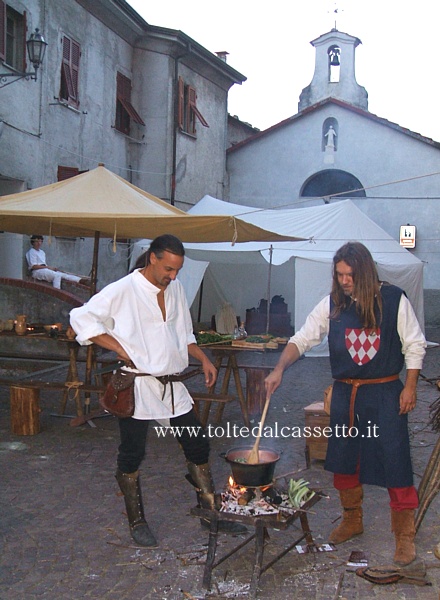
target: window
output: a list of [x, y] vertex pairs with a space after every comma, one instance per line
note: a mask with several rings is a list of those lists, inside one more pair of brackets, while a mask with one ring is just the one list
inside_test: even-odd
[[80, 174], [88, 172], [88, 170], [79, 170], [79, 168], [59, 165], [57, 171], [57, 181], [63, 181], [70, 178]]
[[336, 169], [326, 169], [314, 174], [305, 184], [301, 192], [301, 197], [319, 197], [336, 195], [340, 198], [346, 197], [350, 198], [357, 197], [366, 197], [366, 193], [363, 185], [355, 176], [348, 172]]
[[72, 106], [77, 108], [79, 105], [78, 86], [79, 76], [79, 65], [81, 53], [79, 44], [66, 36], [64, 36], [62, 42], [62, 56], [61, 75], [59, 99], [63, 100]]
[[140, 125], [146, 125], [131, 103], [131, 80], [118, 71], [117, 76], [116, 112], [115, 128], [122, 133], [129, 135], [130, 133], [130, 124], [132, 120]]
[[6, 65], [18, 71], [22, 72], [26, 72], [26, 46], [25, 42], [26, 26], [26, 13], [21, 14], [0, 0], [0, 57]]
[[178, 125], [181, 130], [192, 135], [196, 135], [196, 120], [197, 118], [204, 127], [210, 127], [196, 106], [197, 95], [195, 89], [189, 85], [185, 84], [183, 79], [179, 76], [178, 85]]

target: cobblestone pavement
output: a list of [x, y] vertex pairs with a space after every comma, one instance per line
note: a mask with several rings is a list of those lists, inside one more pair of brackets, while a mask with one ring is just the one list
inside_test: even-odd
[[[129, 534], [123, 503], [114, 478], [118, 434], [116, 418], [107, 417], [94, 420], [95, 426], [70, 427], [68, 419], [52, 416], [60, 407], [60, 392], [41, 393], [41, 432], [33, 436], [16, 436], [10, 432], [8, 388], [2, 387], [0, 391], [0, 541], [0, 600], [75, 600], [81, 598], [133, 600], [248, 598], [253, 561], [253, 542], [214, 568], [210, 592], [202, 588], [203, 564], [206, 557], [208, 534], [188, 512], [195, 504], [194, 492], [185, 479], [185, 461], [174, 438], [160, 438], [150, 428], [146, 458], [140, 471], [148, 521], [160, 544], [155, 550], [136, 547]], [[300, 555], [294, 549], [272, 565], [261, 577], [258, 598], [285, 600], [293, 598], [330, 599], [438, 599], [440, 587], [440, 561], [434, 557], [433, 548], [440, 540], [438, 497], [432, 502], [416, 538], [419, 563], [426, 566], [430, 587], [399, 583], [382, 586], [362, 580], [345, 564], [352, 550], [365, 551], [371, 566], [391, 564], [394, 548], [386, 490], [366, 485], [364, 507], [365, 533], [330, 552]], [[321, 399], [324, 388], [331, 381], [328, 358], [304, 358], [287, 371], [281, 388], [273, 396], [266, 424], [304, 425], [304, 406]], [[321, 461], [312, 461], [310, 470], [305, 470], [304, 439], [279, 439], [269, 442], [282, 455], [274, 474], [279, 475], [295, 471], [329, 496], [313, 506], [309, 521], [316, 543], [324, 543], [340, 513], [339, 501]], [[440, 396], [435, 384], [421, 380], [418, 387], [419, 405], [410, 418], [411, 440], [416, 484], [420, 479], [437, 438], [428, 425], [429, 405]], [[212, 439], [212, 464], [218, 489], [225, 486], [231, 468], [219, 454], [244, 442], [219, 436]], [[265, 563], [291, 544], [298, 532], [296, 523], [284, 532], [271, 530], [264, 557]], [[440, 378], [440, 348], [428, 349], [423, 375], [429, 379]], [[272, 365], [276, 362], [277, 354], [246, 353], [239, 357], [242, 363]], [[242, 423], [238, 402], [226, 405], [221, 425]], [[245, 538], [220, 535], [218, 553], [222, 555]], [[427, 331], [428, 339], [440, 343], [440, 330]], [[67, 408], [73, 413], [74, 402], [70, 400]]]

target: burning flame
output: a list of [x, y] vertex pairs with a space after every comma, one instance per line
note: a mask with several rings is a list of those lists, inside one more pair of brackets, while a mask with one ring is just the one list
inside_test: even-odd
[[235, 486], [235, 482], [232, 476], [230, 476], [228, 480], [229, 485], [231, 488]]

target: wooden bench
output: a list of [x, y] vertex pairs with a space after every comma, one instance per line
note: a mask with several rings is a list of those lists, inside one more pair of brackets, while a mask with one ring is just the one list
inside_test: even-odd
[[10, 402], [11, 432], [17, 435], [33, 435], [40, 432], [40, 390], [63, 390], [63, 400], [60, 414], [64, 414], [69, 394], [73, 389], [77, 415], [80, 416], [84, 414], [83, 408], [81, 403], [80, 392], [103, 394], [105, 390], [105, 386], [84, 384], [80, 382], [72, 382], [72, 386], [67, 382], [20, 381], [0, 378], [0, 385], [6, 385], [10, 387]]

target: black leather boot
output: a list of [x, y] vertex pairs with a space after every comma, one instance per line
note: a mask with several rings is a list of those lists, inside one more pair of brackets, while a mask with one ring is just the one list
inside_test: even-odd
[[157, 547], [157, 542], [145, 519], [139, 480], [139, 471], [128, 474], [122, 472], [118, 469], [115, 476], [124, 497], [126, 509], [131, 535], [137, 544], [147, 547]]
[[[187, 477], [188, 481], [196, 488], [198, 504], [203, 508], [213, 510], [219, 510], [221, 507], [221, 495], [215, 492], [214, 484], [210, 468], [208, 463], [197, 465], [193, 463], [187, 462], [189, 474]], [[218, 520], [218, 531], [223, 533], [238, 534], [246, 533], [247, 529], [245, 526], [234, 522]], [[202, 527], [210, 529], [210, 523], [209, 519], [201, 518], [200, 520]]]

